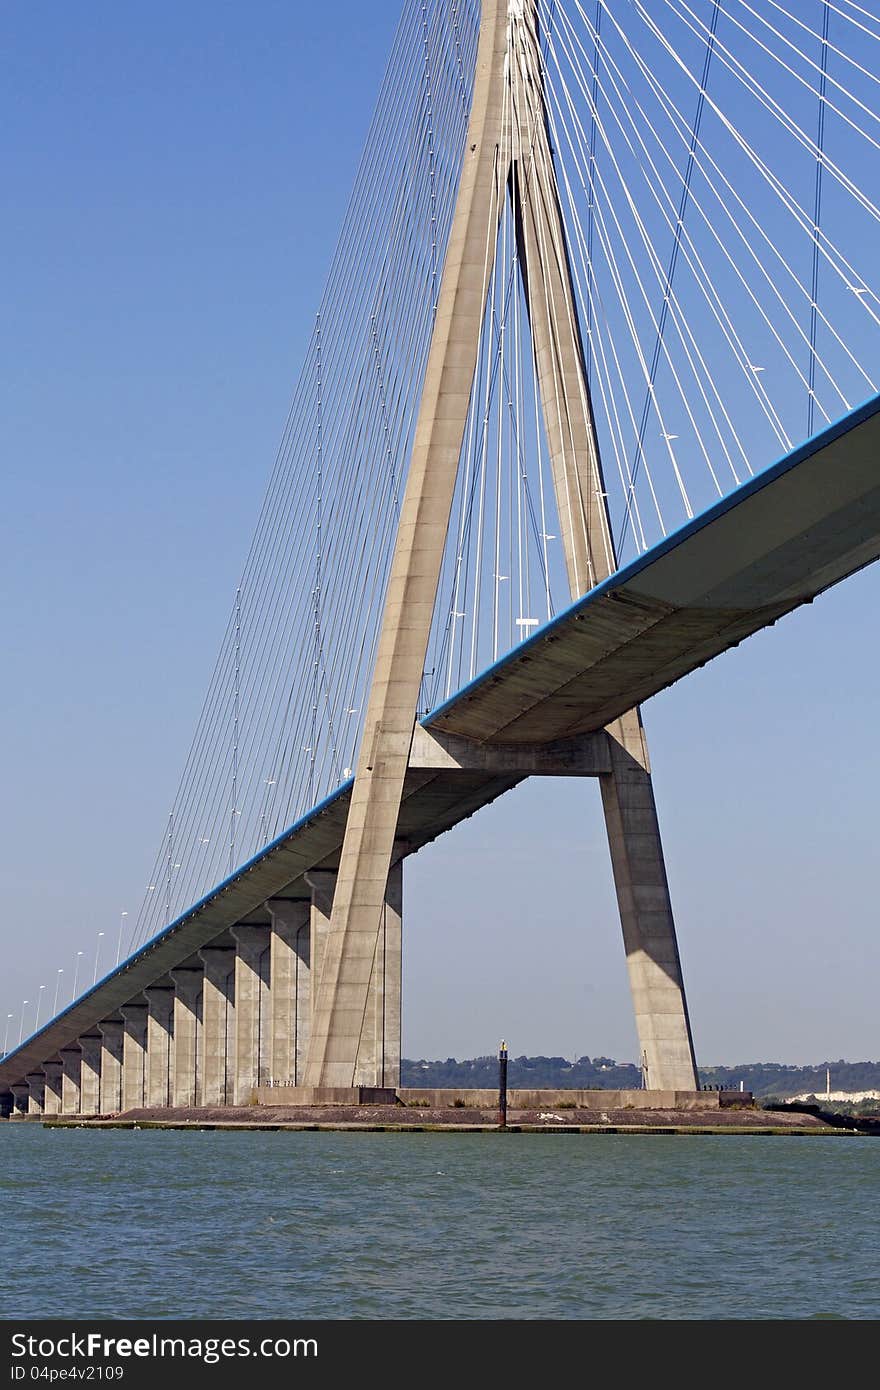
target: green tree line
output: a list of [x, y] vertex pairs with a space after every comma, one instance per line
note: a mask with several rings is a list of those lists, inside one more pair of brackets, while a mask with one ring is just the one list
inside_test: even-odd
[[[732, 1066], [710, 1066], [700, 1068], [701, 1085], [739, 1090], [741, 1085], [757, 1097], [792, 1095], [811, 1092], [820, 1097], [826, 1090], [826, 1070], [830, 1069], [832, 1091], [856, 1091], [880, 1089], [880, 1062], [851, 1062], [840, 1059], [809, 1066], [796, 1066], [770, 1062]], [[523, 1056], [509, 1059], [508, 1084], [511, 1088], [629, 1089], [641, 1086], [641, 1073], [636, 1065], [603, 1056], [586, 1056], [573, 1060], [558, 1056]], [[498, 1057], [489, 1055], [460, 1061], [453, 1057], [445, 1060], [402, 1060], [401, 1081], [405, 1087], [492, 1088], [498, 1081]]]

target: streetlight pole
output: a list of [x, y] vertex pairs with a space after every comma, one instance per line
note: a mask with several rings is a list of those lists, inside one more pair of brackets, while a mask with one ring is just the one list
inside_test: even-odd
[[56, 977], [56, 984], [53, 1007], [53, 1017], [57, 1015], [58, 1007], [58, 1001], [61, 979], [61, 975], [64, 973], [63, 968], [59, 968]]
[[35, 1023], [35, 1033], [39, 1027], [39, 1019], [41, 1010], [42, 994], [46, 987], [44, 984], [38, 987], [38, 998], [36, 1002]]
[[96, 950], [94, 971], [93, 978], [93, 987], [97, 980], [98, 963], [100, 948], [100, 943], [105, 933], [103, 931], [99, 931], [97, 935]]
[[18, 1042], [20, 1046], [23, 1038], [24, 1015], [25, 1009], [30, 1000], [24, 999], [22, 1005], [19, 1039]]
[[77, 951], [76, 956], [73, 989], [71, 999], [72, 1003], [77, 998], [76, 990], [77, 991], [78, 974], [80, 959], [83, 955], [83, 951]]
[[8, 1051], [8, 1040], [10, 1024], [13, 1017], [12, 1013], [7, 1014], [5, 1034], [4, 1040], [3, 1055], [5, 1056]]
[[116, 964], [118, 966], [120, 960], [125, 919], [128, 915], [127, 911], [122, 911], [120, 921], [118, 943], [117, 949]]

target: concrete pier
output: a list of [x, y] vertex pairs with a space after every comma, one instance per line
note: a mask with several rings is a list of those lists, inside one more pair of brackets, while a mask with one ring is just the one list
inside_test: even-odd
[[27, 1115], [29, 1110], [30, 1096], [30, 1089], [28, 1083], [26, 1081], [12, 1084], [10, 1088], [13, 1098], [13, 1108], [12, 1113], [13, 1117], [23, 1117]]
[[80, 1113], [80, 1098], [81, 1064], [82, 1056], [80, 1048], [78, 1046], [65, 1049], [60, 1053], [62, 1069], [62, 1098], [61, 1113], [65, 1116], [72, 1116]]
[[44, 1084], [44, 1115], [49, 1116], [61, 1115], [62, 1085], [62, 1063], [49, 1061], [43, 1064]]
[[175, 969], [170, 974], [174, 985], [173, 1047], [174, 1051], [172, 1103], [176, 1106], [190, 1107], [201, 1104], [201, 1056], [202, 1008], [204, 968], [200, 967]]
[[81, 1051], [80, 1112], [84, 1115], [100, 1114], [100, 1088], [102, 1040], [99, 1035], [86, 1035], [79, 1039]]
[[[401, 1003], [403, 858], [397, 858], [390, 868], [371, 970], [366, 1009], [358, 1046], [354, 1085], [370, 1087], [392, 1087], [399, 1084], [401, 1045]], [[312, 999], [316, 997], [315, 984], [319, 980], [331, 925], [334, 897], [338, 875], [333, 870], [308, 871], [305, 878], [312, 891], [311, 903]], [[400, 854], [400, 848], [396, 844], [394, 852]]]
[[311, 978], [312, 982], [310, 1015], [313, 1019], [331, 920], [337, 873], [330, 870], [310, 870], [305, 875], [305, 881], [311, 891], [310, 920], [311, 966]]
[[230, 929], [236, 943], [235, 968], [235, 1066], [233, 1086], [233, 1100], [236, 1105], [248, 1105], [256, 1087], [266, 1073], [265, 1052], [268, 1042], [269, 1025], [267, 1004], [270, 943], [270, 927], [258, 925], [238, 924]]
[[201, 1084], [202, 1104], [208, 1106], [232, 1104], [232, 1078], [234, 1070], [234, 1047], [235, 949], [231, 946], [203, 948], [199, 953], [204, 965], [202, 1012], [202, 1080]]
[[403, 898], [403, 863], [399, 860], [390, 868], [372, 973], [365, 1021], [355, 1074], [355, 1085], [369, 1087], [396, 1087], [400, 1082], [402, 926]]
[[124, 1026], [122, 1018], [113, 1020], [104, 1020], [99, 1025], [102, 1042], [100, 1068], [100, 1114], [116, 1113], [122, 1109], [123, 1034]]
[[270, 983], [270, 1038], [268, 1083], [276, 1085], [297, 1085], [303, 1075], [311, 1020], [311, 904], [309, 900], [271, 899], [266, 905], [271, 917], [269, 977]]
[[148, 1005], [132, 1002], [120, 1009], [124, 1021], [123, 1040], [123, 1057], [122, 1108], [126, 1110], [143, 1107], [146, 1103], [146, 1060]]
[[26, 1080], [29, 1091], [27, 1113], [31, 1116], [40, 1116], [44, 1113], [45, 1075], [41, 1072], [28, 1074]]
[[151, 986], [144, 990], [148, 1008], [147, 1022], [146, 1071], [146, 1099], [149, 1106], [166, 1107], [171, 1105], [173, 1094], [173, 1079], [172, 1074], [173, 1056], [172, 1045], [174, 998], [174, 987], [170, 984]]
[[607, 730], [613, 768], [612, 775], [599, 777], [640, 1047], [645, 1087], [653, 1089], [691, 1090], [697, 1086], [696, 1064], [646, 745], [638, 711], [631, 711]]

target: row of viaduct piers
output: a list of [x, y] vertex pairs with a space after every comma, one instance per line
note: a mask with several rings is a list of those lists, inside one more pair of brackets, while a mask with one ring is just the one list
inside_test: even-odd
[[[110, 1115], [143, 1108], [237, 1106], [252, 1104], [258, 1086], [296, 1086], [302, 1083], [311, 1032], [313, 997], [312, 974], [320, 970], [337, 873], [320, 869], [307, 875], [308, 899], [272, 898], [257, 915], [269, 920], [239, 922], [128, 1001], [11, 1088], [6, 1101], [13, 1115], [44, 1116]], [[400, 1025], [402, 862], [396, 863], [389, 879], [381, 944], [370, 993], [355, 1084], [397, 1088], [400, 1081]]]

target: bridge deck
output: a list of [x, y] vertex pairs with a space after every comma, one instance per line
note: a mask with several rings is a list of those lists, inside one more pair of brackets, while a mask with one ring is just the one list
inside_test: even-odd
[[[880, 396], [780, 461], [581, 599], [423, 721], [426, 728], [492, 744], [541, 743], [593, 731], [880, 556]], [[302, 874], [310, 868], [335, 866], [342, 843], [351, 789], [349, 781], [0, 1063], [0, 1088], [16, 1082], [108, 1017], [131, 998], [237, 922], [268, 920], [262, 904], [273, 895], [308, 896]], [[404, 854], [410, 854], [515, 785], [523, 775], [410, 769], [398, 831]]]
[[597, 729], [870, 562], [880, 555], [880, 398], [874, 399], [740, 488], [671, 537], [588, 593], [433, 713], [426, 722], [432, 727], [487, 742], [539, 742]]

